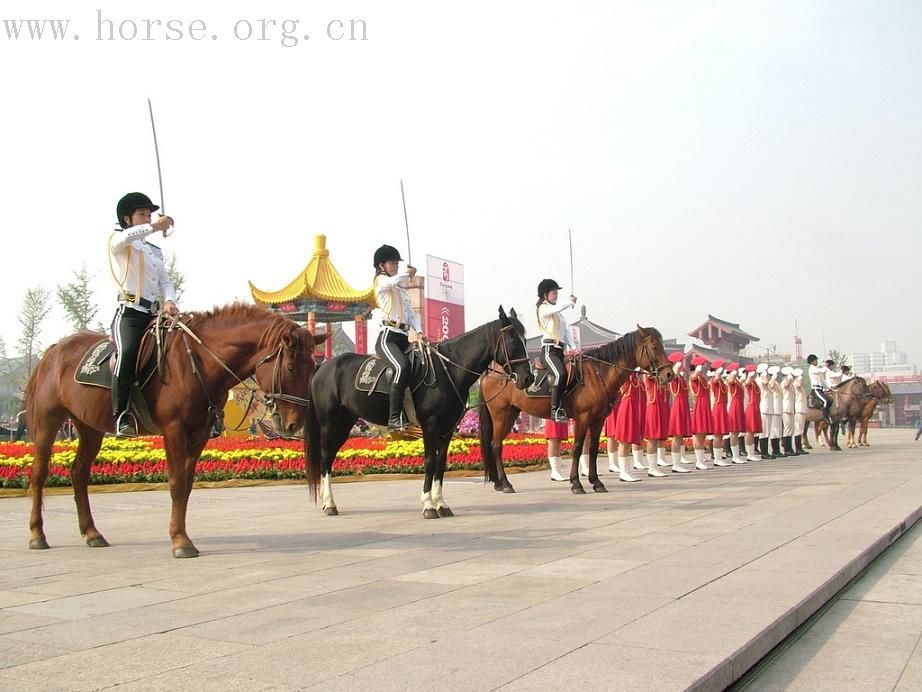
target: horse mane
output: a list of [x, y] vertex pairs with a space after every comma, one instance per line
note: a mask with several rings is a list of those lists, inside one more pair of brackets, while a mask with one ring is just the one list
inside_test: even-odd
[[[625, 334], [614, 341], [598, 346], [589, 348], [583, 351], [583, 354], [612, 364], [622, 360], [634, 357], [634, 352], [641, 339], [639, 331], [635, 330]], [[653, 327], [646, 329], [647, 334], [652, 335], [662, 340], [660, 332]]]
[[206, 324], [236, 324], [269, 321], [268, 325], [261, 336], [258, 347], [273, 346], [279, 343], [285, 335], [293, 335], [299, 329], [299, 325], [292, 320], [261, 305], [246, 303], [236, 301], [226, 306], [215, 306], [211, 311], [190, 313], [187, 323], [190, 328]]

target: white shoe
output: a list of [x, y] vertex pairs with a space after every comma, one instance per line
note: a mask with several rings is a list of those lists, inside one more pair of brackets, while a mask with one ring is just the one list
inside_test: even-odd
[[737, 464], [743, 464], [747, 463], [747, 460], [739, 457], [735, 457], [731, 459], [732, 463]]
[[713, 462], [715, 466], [722, 467], [732, 466], [732, 462], [727, 461], [724, 459], [718, 459]]
[[651, 477], [661, 478], [669, 475], [661, 471], [654, 465], [647, 469], [647, 475]]
[[657, 466], [662, 467], [667, 467], [672, 465], [672, 464], [664, 459], [657, 459]]
[[579, 475], [587, 478], [589, 474], [588, 469], [588, 465], [584, 457], [582, 455], [579, 461]]
[[643, 470], [647, 470], [647, 467], [643, 465], [643, 464], [636, 461], [634, 461], [632, 466], [634, 470], [643, 471]]
[[758, 455], [748, 455], [747, 457], [747, 461], [761, 461], [762, 457]]
[[691, 470], [682, 466], [678, 464], [674, 464], [672, 467], [672, 473], [690, 473]]
[[695, 463], [695, 468], [699, 470], [709, 470], [712, 468], [702, 461], [699, 461]]

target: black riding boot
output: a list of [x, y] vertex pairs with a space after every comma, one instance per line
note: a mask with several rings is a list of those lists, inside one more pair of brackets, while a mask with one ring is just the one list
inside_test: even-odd
[[827, 424], [831, 426], [832, 425], [832, 421], [830, 413], [831, 402], [826, 404], [823, 408], [823, 413], [824, 419]]
[[770, 442], [771, 444], [772, 452], [776, 458], [784, 458], [784, 455], [781, 450], [781, 438], [771, 438]]
[[804, 455], [809, 453], [803, 448], [802, 439], [802, 435], [795, 435], [794, 438], [794, 447], [796, 455]]
[[783, 436], [782, 439], [782, 444], [783, 452], [784, 456], [795, 456], [795, 453], [792, 447], [792, 440], [791, 436]]
[[389, 395], [389, 406], [388, 429], [396, 431], [405, 429], [407, 424], [403, 412], [403, 389], [392, 385]]
[[762, 455], [763, 459], [776, 459], [775, 455], [771, 451], [769, 445], [769, 440], [768, 436], [763, 438], [760, 438], [760, 442], [762, 451]]
[[567, 421], [567, 413], [561, 405], [560, 389], [559, 385], [552, 385], [550, 388], [551, 420], [558, 422], [563, 422]]

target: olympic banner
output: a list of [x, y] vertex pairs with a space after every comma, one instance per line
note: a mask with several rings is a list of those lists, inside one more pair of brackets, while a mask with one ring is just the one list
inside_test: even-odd
[[464, 288], [463, 265], [436, 257], [427, 254], [427, 277], [426, 320], [425, 329], [427, 337], [433, 342], [456, 337], [464, 333]]

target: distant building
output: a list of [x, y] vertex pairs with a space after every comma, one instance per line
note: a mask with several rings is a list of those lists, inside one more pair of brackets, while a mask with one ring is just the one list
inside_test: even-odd
[[854, 372], [859, 375], [869, 377], [912, 377], [919, 374], [917, 366], [909, 363], [907, 353], [897, 350], [895, 341], [883, 341], [879, 352], [859, 352], [846, 355], [846, 362], [851, 365]]

